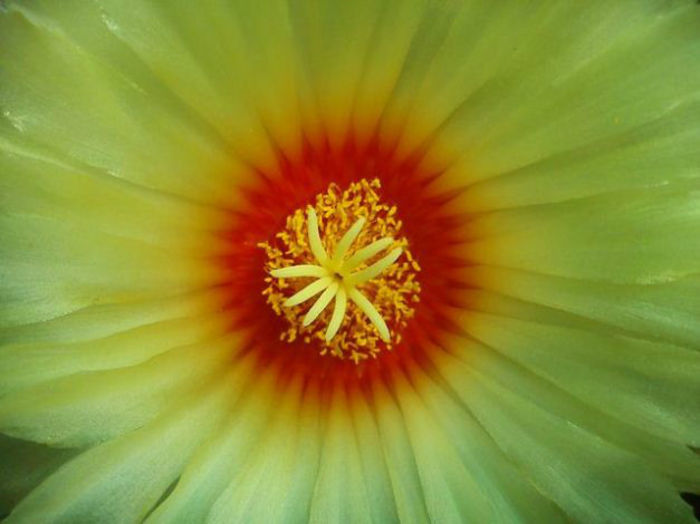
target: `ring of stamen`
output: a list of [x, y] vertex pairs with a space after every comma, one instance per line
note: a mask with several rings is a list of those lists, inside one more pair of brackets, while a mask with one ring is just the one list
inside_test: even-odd
[[[396, 208], [380, 202], [376, 190], [380, 188], [379, 180], [362, 180], [353, 184], [341, 194], [336, 185], [331, 185], [326, 193], [317, 196], [315, 206], [309, 206], [306, 211], [298, 210], [288, 217], [285, 230], [278, 233], [273, 241], [260, 244], [267, 254], [268, 286], [263, 292], [275, 312], [286, 318], [291, 327], [279, 337], [291, 343], [301, 334], [306, 342], [317, 340], [322, 346], [321, 353], [358, 361], [370, 357], [376, 357], [381, 350], [400, 340], [399, 331], [413, 314], [413, 304], [418, 301], [420, 286], [415, 277], [420, 268], [408, 249], [408, 241], [399, 235], [402, 223], [396, 217]], [[318, 296], [309, 309], [306, 302]]]

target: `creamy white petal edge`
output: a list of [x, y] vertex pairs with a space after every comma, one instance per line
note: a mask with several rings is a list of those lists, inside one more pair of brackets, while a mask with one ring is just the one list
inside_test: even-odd
[[[700, 462], [688, 446], [700, 446], [700, 48], [700, 7], [689, 1], [496, 2], [362, 1], [289, 2], [277, 1], [146, 2], [139, 0], [4, 2], [0, 20], [0, 427], [4, 462], [0, 500], [11, 522], [62, 521], [258, 522], [589, 521], [693, 521], [677, 490], [700, 490]], [[341, 390], [321, 404], [317, 392], [291, 382], [283, 399], [273, 397], [275, 377], [249, 378], [250, 361], [234, 358], [238, 345], [212, 307], [211, 273], [196, 255], [213, 240], [206, 232], [233, 203], [230, 187], [250, 181], [245, 165], [270, 162], [271, 140], [289, 151], [299, 147], [301, 128], [314, 132], [371, 126], [379, 113], [381, 131], [403, 130], [400, 149], [435, 141], [434, 161], [453, 159], [434, 191], [464, 189], [453, 208], [479, 213], [466, 232], [479, 232], [465, 248], [479, 268], [469, 276], [480, 286], [469, 298], [479, 311], [459, 312], [465, 331], [437, 351], [434, 371], [394, 377], [393, 391], [377, 382], [371, 398], [348, 398]]]

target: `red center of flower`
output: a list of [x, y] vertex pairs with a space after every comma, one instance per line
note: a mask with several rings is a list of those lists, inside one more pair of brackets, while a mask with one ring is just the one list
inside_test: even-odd
[[[443, 206], [448, 196], [431, 194], [425, 187], [439, 174], [422, 168], [421, 155], [399, 155], [394, 148], [376, 138], [360, 145], [351, 138], [340, 149], [325, 143], [307, 143], [298, 158], [291, 158], [280, 152], [275, 172], [259, 172], [255, 186], [247, 190], [245, 204], [233, 214], [232, 226], [226, 232], [230, 248], [222, 259], [226, 272], [226, 307], [230, 310], [235, 328], [249, 335], [248, 351], [256, 354], [263, 365], [280, 362], [287, 371], [325, 379], [341, 377], [355, 378], [383, 372], [387, 367], [423, 361], [427, 350], [450, 325], [448, 312], [458, 301], [460, 264], [451, 249], [460, 241], [457, 217], [450, 215]], [[288, 219], [296, 210], [305, 209], [331, 187], [346, 188], [368, 179], [377, 179], [382, 202], [393, 207], [412, 256], [420, 267], [420, 300], [412, 306], [414, 310], [401, 327], [400, 337], [395, 338], [390, 351], [382, 351], [362, 359], [334, 358], [306, 337], [284, 337], [290, 328], [289, 319], [273, 310], [265, 290], [270, 286], [270, 255], [259, 246], [279, 244], [278, 234], [285, 229]]]

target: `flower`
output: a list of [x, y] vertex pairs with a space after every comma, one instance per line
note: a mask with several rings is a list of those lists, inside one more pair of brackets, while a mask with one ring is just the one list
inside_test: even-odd
[[[202, 3], [129, 0], [18, 2], [0, 4], [0, 363], [1, 500], [8, 522], [423, 522], [692, 521], [692, 510], [677, 493], [700, 490], [700, 279], [700, 38], [700, 8], [691, 1], [537, 2], [216, 0]], [[317, 276], [332, 274], [321, 303], [307, 318], [307, 305], [286, 302]], [[372, 279], [350, 283], [361, 260]], [[341, 288], [353, 299], [328, 306]], [[313, 271], [281, 269], [313, 264]]]

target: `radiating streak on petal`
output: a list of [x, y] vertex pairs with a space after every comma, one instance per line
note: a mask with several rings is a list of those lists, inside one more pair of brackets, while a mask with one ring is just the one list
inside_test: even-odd
[[199, 447], [187, 465], [172, 493], [149, 517], [148, 524], [180, 522], [204, 522], [214, 503], [235, 476], [243, 467], [248, 459], [260, 444], [269, 427], [270, 422], [279, 411], [271, 400], [274, 383], [278, 378], [276, 373], [268, 372], [255, 375], [249, 361], [244, 360], [235, 364], [247, 378], [236, 396], [235, 416], [229, 416], [216, 433], [206, 444]]
[[366, 220], [364, 217], [360, 217], [342, 237], [336, 246], [333, 255], [333, 262], [338, 265], [341, 264], [348, 250], [361, 231], [364, 225]]
[[[691, 418], [686, 414], [700, 412], [700, 383], [696, 380], [700, 373], [700, 353], [682, 348], [620, 336], [601, 335], [591, 331], [559, 326], [544, 325], [524, 320], [514, 320], [475, 313], [470, 320], [470, 334], [511, 360], [552, 382], [587, 404], [638, 428], [671, 441], [694, 444], [700, 431], [700, 417]], [[616, 394], [612, 399], [609, 394], [609, 384], [615, 384]]]
[[0, 360], [3, 364], [0, 368], [0, 395], [76, 373], [85, 373], [137, 365], [172, 349], [207, 340], [211, 340], [227, 330], [230, 321], [225, 314], [210, 314], [204, 315], [179, 317], [146, 324], [103, 337], [72, 343], [10, 343], [0, 344]]
[[231, 359], [241, 347], [236, 335], [228, 335], [215, 340], [208, 340], [170, 350], [138, 365], [115, 369], [78, 373], [43, 382], [0, 397], [0, 431], [8, 435], [60, 447], [83, 447], [104, 441], [143, 426], [171, 407], [173, 397], [187, 395], [212, 379]]
[[[571, 317], [584, 319], [587, 324], [575, 324], [583, 328], [587, 327], [627, 334], [653, 342], [665, 341], [691, 349], [700, 350], [700, 320], [694, 312], [700, 310], [700, 275], [688, 276], [674, 281], [650, 285], [610, 283], [579, 279], [499, 266], [478, 267], [479, 279], [493, 294], [488, 300], [492, 300], [497, 294], [527, 304], [532, 308], [551, 308]], [[523, 316], [509, 314], [513, 318], [523, 318]]]
[[328, 272], [321, 266], [309, 264], [305, 264], [301, 265], [296, 265], [272, 270], [270, 273], [273, 277], [280, 278], [313, 277], [323, 277], [328, 275]]
[[[465, 408], [481, 423], [482, 418], [475, 404], [481, 403], [483, 393], [478, 385], [484, 381], [491, 381], [499, 384], [524, 402], [528, 402], [531, 410], [537, 409], [566, 421], [566, 425], [583, 431], [596, 442], [596, 449], [602, 452], [602, 445], [614, 447], [638, 457], [638, 463], [654, 464], [654, 468], [676, 478], [680, 486], [695, 486], [700, 458], [686, 445], [664, 439], [638, 429], [631, 431], [629, 425], [600, 411], [599, 405], [588, 405], [573, 397], [565, 390], [538, 376], [527, 371], [512, 360], [497, 353], [491, 348], [479, 342], [458, 337], [447, 342], [449, 352], [435, 353], [441, 361], [436, 365], [442, 376], [461, 400]], [[568, 512], [571, 506], [550, 497]], [[483, 426], [500, 446], [499, 440], [488, 426]], [[512, 445], [510, 450], [503, 449], [509, 457], [518, 452]], [[622, 475], [610, 484], [616, 487], [610, 492], [619, 490], [616, 483], [622, 480]], [[602, 482], [599, 470], [591, 473]], [[580, 473], [591, 467], [587, 466], [579, 468]], [[593, 458], [589, 447], [587, 460]], [[480, 355], [479, 359], [472, 358], [476, 353]], [[571, 454], [559, 454], [562, 458]], [[533, 484], [540, 486], [534, 478]]]
[[404, 417], [393, 396], [388, 390], [387, 384], [382, 380], [375, 380], [370, 383], [372, 390], [372, 396], [370, 400], [375, 407], [373, 411], [376, 420], [381, 449], [390, 481], [399, 522], [421, 523], [430, 521], [425, 503], [425, 496], [419, 477], [414, 457], [414, 453], [410, 443], [404, 421]]
[[0, 505], [5, 515], [16, 502], [26, 496], [59, 468], [83, 452], [85, 450], [78, 448], [54, 448], [30, 441], [12, 438], [4, 435], [0, 435], [0, 457], [2, 457], [2, 466], [0, 470], [0, 484], [3, 488], [0, 497]]
[[[469, 252], [473, 258], [469, 261], [488, 266], [497, 265], [582, 280], [587, 279], [610, 283], [650, 285], [680, 278], [697, 272], [700, 267], [700, 244], [696, 241], [700, 212], [700, 194], [686, 186], [673, 184], [665, 186], [625, 192], [624, 198], [615, 194], [592, 197], [573, 202], [489, 214], [487, 218], [475, 220], [472, 227], [485, 228], [492, 237], [470, 243]], [[465, 252], [465, 247], [459, 247], [459, 257]], [[641, 234], [645, 242], [635, 241]], [[584, 221], [580, 218], [584, 214], [590, 218]]]
[[324, 290], [332, 283], [332, 277], [323, 277], [311, 283], [285, 301], [284, 306], [289, 307], [299, 304], [309, 299]]
[[355, 438], [352, 418], [348, 416], [349, 404], [344, 387], [333, 387], [330, 393], [325, 425], [318, 473], [315, 482], [308, 522], [350, 522], [360, 524], [368, 524], [372, 522], [370, 509], [360, 457], [361, 451]]
[[336, 294], [339, 286], [337, 282], [334, 282], [328, 286], [304, 317], [303, 322], [303, 326], [307, 326], [312, 323], [331, 301]]
[[347, 293], [344, 287], [340, 285], [335, 297], [335, 303], [333, 313], [325, 334], [325, 338], [326, 342], [330, 341], [338, 331], [344, 318], [347, 302]]
[[374, 264], [363, 270], [353, 274], [349, 278], [350, 282], [354, 285], [360, 284], [374, 278], [384, 271], [388, 267], [396, 261], [402, 252], [402, 248], [396, 248], [387, 255]]
[[[692, 522], [692, 518], [683, 502], [678, 499], [671, 481], [653, 469], [653, 464], [629, 451], [626, 444], [614, 445], [573, 420], [577, 410], [565, 393], [539, 403], [541, 396], [533, 396], [537, 392], [546, 394], [555, 391], [544, 381], [512, 366], [504, 359], [472, 359], [473, 372], [459, 375], [459, 384], [452, 382], [460, 397], [467, 402], [475, 415], [502, 449], [507, 449], [510, 457], [532, 480], [539, 490], [549, 493], [552, 500], [566, 508], [568, 515], [576, 520], [589, 521], [608, 509], [614, 512], [617, 521], [636, 521], [647, 515], [651, 521], [668, 522]], [[583, 489], [593, 498], [577, 499], [570, 495]], [[507, 380], [516, 376], [515, 383]]]
[[70, 522], [94, 521], [96, 515], [106, 518], [141, 523], [149, 510], [183, 469], [195, 449], [219, 424], [232, 402], [238, 382], [229, 374], [221, 374], [205, 387], [183, 397], [162, 416], [145, 426], [98, 445], [81, 454], [51, 475], [16, 507], [9, 521], [20, 522], [47, 522], [64, 520]]
[[[223, 453], [237, 455], [240, 461], [232, 471], [227, 468], [217, 468], [224, 476], [227, 482], [226, 486], [209, 505], [210, 509], [209, 514], [204, 521], [212, 523], [235, 522], [274, 522], [285, 521], [280, 517], [271, 517], [269, 502], [273, 497], [278, 500], [284, 500], [284, 493], [290, 491], [293, 476], [299, 460], [298, 448], [302, 445], [296, 440], [300, 437], [296, 429], [299, 418], [300, 405], [304, 380], [297, 376], [290, 383], [285, 385], [282, 394], [268, 399], [267, 409], [271, 414], [265, 426], [258, 433], [253, 445], [244, 452], [229, 449]], [[285, 504], [275, 505], [274, 511], [284, 513]], [[245, 423], [240, 425], [242, 430], [246, 432]], [[160, 522], [169, 522], [161, 517]], [[251, 504], [257, 498], [259, 502]], [[258, 489], [264, 485], [265, 490]]]
[[[207, 522], [213, 524], [227, 524], [231, 522], [307, 522], [311, 495], [320, 459], [322, 430], [319, 426], [320, 417], [317, 387], [297, 376], [284, 390], [283, 394], [274, 393], [261, 408], [272, 413], [264, 427], [247, 438], [249, 444], [245, 452], [238, 449], [234, 442], [224, 443], [217, 453], [207, 451], [208, 460], [216, 468], [215, 479], [217, 483], [226, 482], [217, 488], [216, 498], [200, 501], [201, 489], [208, 490], [211, 482], [208, 476], [210, 468], [200, 468], [198, 481], [202, 487], [183, 495], [179, 503], [180, 511], [161, 515], [157, 522], [164, 524], [174, 522]], [[237, 460], [221, 465], [217, 457], [220, 453], [225, 457], [235, 455]], [[239, 432], [247, 433], [247, 420], [238, 422]], [[200, 510], [194, 514], [189, 510], [195, 504]], [[278, 503], [269, 504], [272, 499]]]
[[388, 328], [383, 318], [372, 304], [360, 291], [355, 288], [351, 288], [348, 292], [349, 298], [361, 309], [374, 325], [377, 329], [382, 339], [386, 342], [390, 342], [390, 336]]
[[315, 210], [309, 206], [307, 214], [308, 217], [307, 222], [309, 243], [311, 251], [319, 264], [324, 265], [328, 260], [328, 256], [322, 244], [319, 233], [318, 224], [318, 219]]
[[43, 321], [17, 324], [0, 329], [0, 344], [35, 344], [39, 343], [60, 344], [102, 339], [123, 332], [159, 322], [192, 315], [197, 315], [201, 312], [211, 310], [211, 304], [221, 296], [219, 291], [206, 290], [174, 294], [166, 298], [144, 299], [108, 304], [95, 304], [84, 307], [66, 315]]
[[368, 259], [379, 253], [393, 243], [394, 239], [390, 237], [385, 237], [374, 242], [360, 249], [345, 261], [342, 268], [345, 271], [351, 271]]
[[[453, 398], [444, 383], [417, 368], [409, 370], [410, 384], [414, 385], [416, 399], [427, 408], [427, 412], [433, 417], [457, 452], [465, 468], [477, 483], [478, 489], [489, 499], [489, 504], [501, 520], [511, 522], [566, 522], [565, 513], [535, 488], [526, 477], [522, 476], [485, 430], [478, 424], [468, 407]], [[406, 419], [416, 416], [414, 412], [410, 412], [406, 409]], [[441, 348], [433, 347], [436, 352], [443, 352]]]
[[409, 383], [403, 372], [398, 372], [393, 375], [397, 396], [397, 403], [402, 413], [408, 439], [412, 449], [420, 482], [422, 486], [427, 510], [432, 522], [487, 522], [499, 520], [491, 502], [493, 495], [484, 491], [474, 475], [463, 462], [454, 444], [446, 435], [432, 413], [425, 406], [421, 398]]
[[363, 469], [366, 488], [370, 502], [370, 510], [373, 522], [381, 523], [386, 522], [399, 522], [392, 486], [391, 477], [387, 468], [387, 459], [383, 449], [377, 421], [370, 407], [372, 400], [363, 395], [355, 395], [349, 405], [349, 415], [352, 419], [354, 431], [358, 445], [361, 450], [360, 459]]
[[[228, 186], [230, 174], [244, 171], [230, 151], [232, 142], [222, 143], [196, 119], [194, 112], [176, 106], [176, 97], [170, 97], [143, 74], [149, 68], [136, 66], [134, 58], [103, 31], [107, 26], [98, 14], [113, 10], [103, 5], [93, 11], [76, 7], [79, 12], [71, 23], [65, 23], [65, 10], [34, 7], [23, 9], [23, 19], [13, 9], [3, 14], [0, 32], [3, 36], [2, 55], [3, 66], [2, 99], [12, 101], [6, 108], [23, 129], [22, 133], [34, 143], [52, 143], [51, 149], [118, 176], [135, 180], [155, 189], [187, 196], [205, 203], [222, 194], [221, 189]], [[124, 9], [152, 29], [148, 35], [161, 42], [160, 24], [142, 19], [144, 9]], [[15, 65], [32, 63], [41, 56], [43, 66], [33, 71]], [[156, 172], [150, 168], [156, 160], [169, 166], [164, 172]], [[159, 44], [151, 43], [162, 59], [169, 54]], [[227, 164], [236, 168], [217, 174], [216, 169]], [[183, 66], [185, 54], [176, 53], [178, 66]], [[35, 119], [24, 116], [40, 110], [42, 118]], [[208, 176], [193, 176], [195, 172], [207, 172]], [[111, 42], [104, 46], [97, 45], [96, 41]], [[114, 59], [120, 67], [108, 66]], [[89, 121], [79, 115], [91, 114]], [[191, 84], [188, 80], [176, 85]], [[71, 133], [61, 133], [69, 127]], [[133, 118], [138, 113], [144, 118]], [[198, 98], [209, 99], [205, 94]]]

